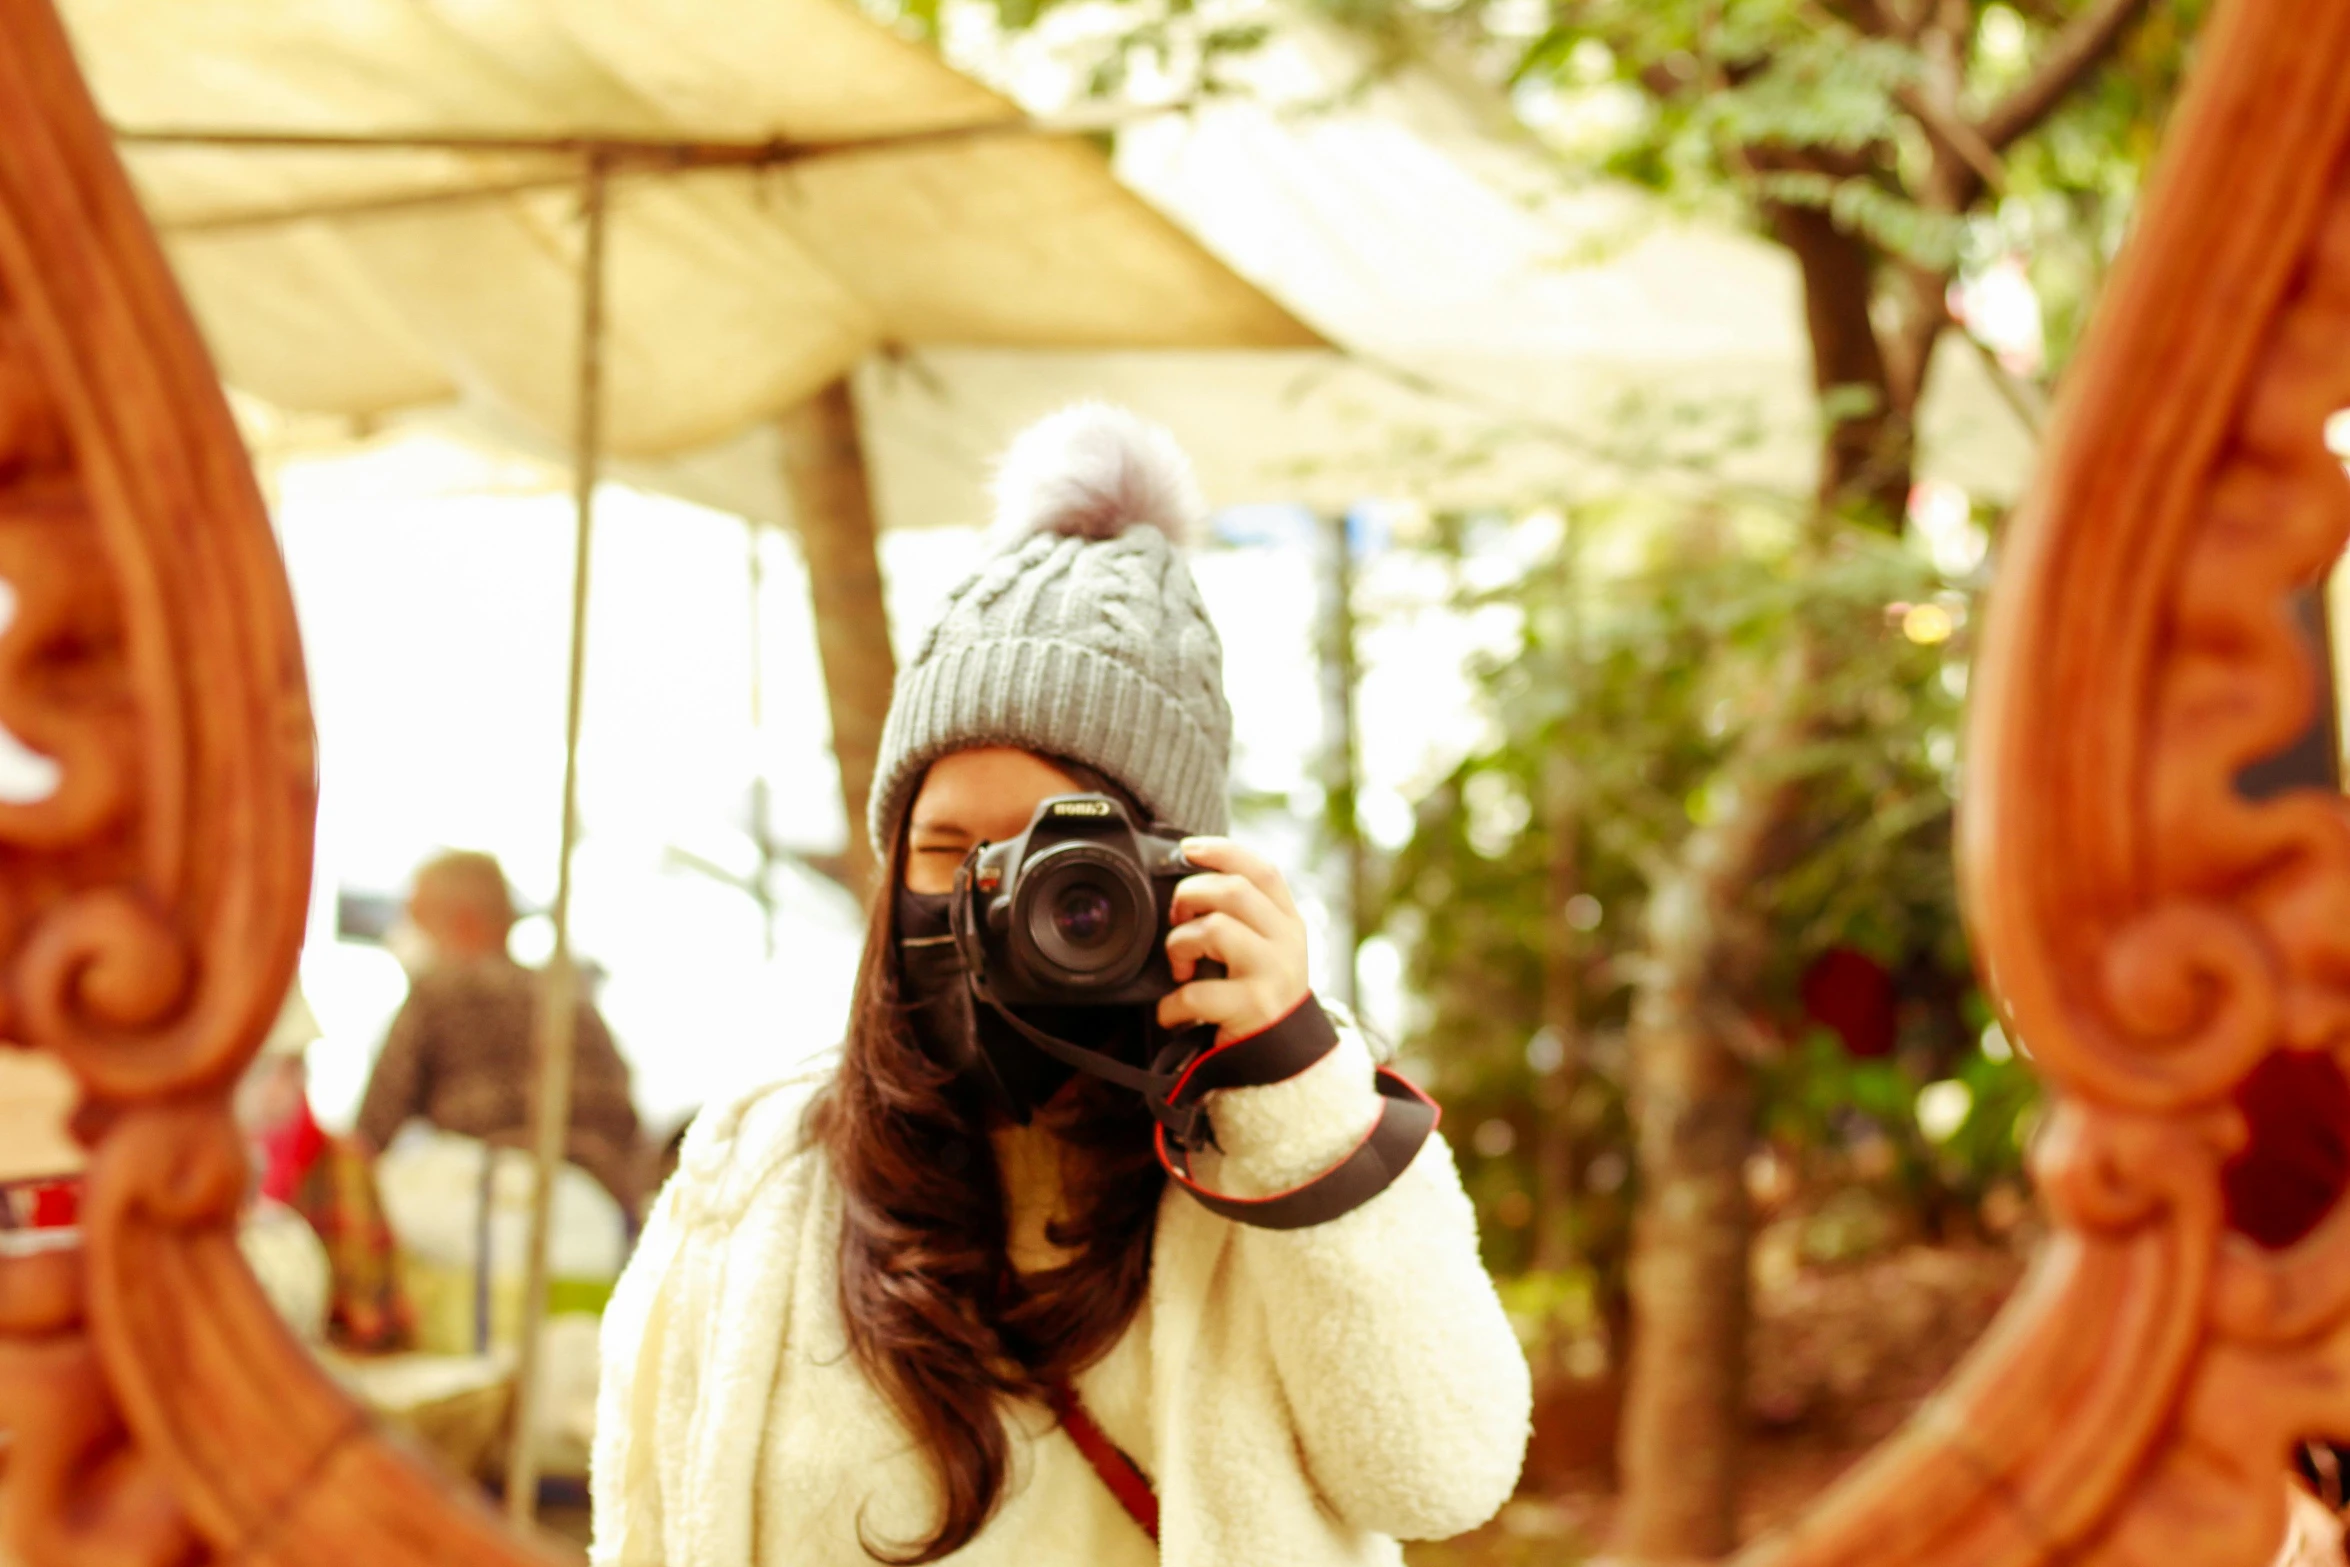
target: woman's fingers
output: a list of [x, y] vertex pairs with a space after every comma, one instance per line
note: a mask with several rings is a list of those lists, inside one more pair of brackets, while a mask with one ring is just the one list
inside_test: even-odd
[[[1278, 870], [1259, 856], [1223, 838], [1186, 839], [1184, 856], [1203, 872], [1180, 883], [1171, 907], [1177, 923], [1166, 944], [1178, 989], [1162, 1000], [1158, 1013], [1163, 1027], [1215, 1024], [1220, 1044], [1253, 1035], [1296, 1008], [1309, 992], [1305, 925]], [[1219, 960], [1227, 971], [1222, 979], [1190, 980], [1201, 960]]]
[[1235, 873], [1204, 873], [1191, 876], [1179, 883], [1172, 902], [1171, 919], [1177, 925], [1217, 912], [1225, 913], [1264, 936], [1275, 939], [1301, 923], [1294, 913], [1284, 911], [1255, 883]]
[[1205, 870], [1238, 875], [1254, 885], [1276, 906], [1292, 917], [1299, 917], [1299, 911], [1281, 874], [1269, 861], [1229, 839], [1217, 837], [1196, 837], [1183, 840], [1182, 849], [1187, 860]]
[[1249, 990], [1242, 982], [1228, 979], [1206, 979], [1186, 984], [1162, 998], [1157, 1009], [1158, 1022], [1163, 1029], [1173, 1030], [1199, 1024], [1223, 1025], [1244, 1010], [1249, 1001]]
[[1242, 978], [1269, 968], [1272, 955], [1270, 939], [1227, 912], [1215, 911], [1178, 925], [1167, 938], [1167, 953], [1177, 982], [1188, 982], [1203, 958], [1221, 962], [1231, 976]]

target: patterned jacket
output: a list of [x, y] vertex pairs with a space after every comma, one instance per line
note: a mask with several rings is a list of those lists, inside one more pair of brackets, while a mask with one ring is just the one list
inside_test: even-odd
[[[362, 1102], [355, 1131], [380, 1150], [409, 1118], [422, 1118], [450, 1132], [513, 1146], [527, 1142], [536, 1092], [535, 1026], [541, 983], [540, 976], [501, 957], [441, 966], [419, 976], [390, 1029]], [[637, 1213], [642, 1154], [640, 1125], [630, 1095], [629, 1071], [594, 1005], [582, 999], [578, 1012], [567, 1157], [604, 1185], [628, 1213]]]

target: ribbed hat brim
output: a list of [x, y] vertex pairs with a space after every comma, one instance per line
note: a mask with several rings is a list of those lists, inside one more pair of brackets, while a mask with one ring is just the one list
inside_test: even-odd
[[1190, 717], [1174, 697], [1137, 671], [1089, 647], [1056, 639], [1010, 637], [945, 648], [900, 675], [880, 748], [889, 770], [875, 779], [867, 814], [873, 843], [881, 845], [923, 771], [938, 758], [959, 750], [999, 745], [1081, 761], [1120, 782], [1160, 821], [1190, 833], [1222, 834], [1229, 821], [1225, 745]]

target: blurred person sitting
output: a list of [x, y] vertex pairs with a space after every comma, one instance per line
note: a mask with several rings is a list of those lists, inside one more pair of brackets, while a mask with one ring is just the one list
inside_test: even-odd
[[[411, 992], [391, 1026], [362, 1101], [355, 1129], [362, 1145], [379, 1154], [411, 1118], [496, 1146], [528, 1146], [537, 1091], [536, 1029], [542, 981], [508, 955], [508, 940], [517, 915], [497, 859], [482, 852], [449, 852], [428, 861], [416, 874], [403, 926], [386, 939], [411, 973]], [[578, 1003], [566, 1158], [595, 1178], [632, 1222], [637, 1213], [643, 1163], [640, 1124], [630, 1095], [630, 1073], [592, 1001]]]
[[[337, 1349], [357, 1354], [387, 1354], [413, 1348], [414, 1315], [402, 1283], [398, 1250], [366, 1155], [351, 1139], [334, 1136], [319, 1127], [308, 1098], [307, 1049], [321, 1032], [297, 982], [235, 1093], [235, 1115], [253, 1151], [256, 1181], [240, 1237], [255, 1268], [291, 1320]], [[297, 1219], [317, 1246], [304, 1247], [288, 1226]]]

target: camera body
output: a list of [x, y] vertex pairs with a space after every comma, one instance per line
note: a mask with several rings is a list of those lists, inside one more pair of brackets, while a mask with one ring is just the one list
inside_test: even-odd
[[[1152, 1005], [1177, 987], [1165, 950], [1176, 884], [1199, 869], [1182, 856], [1179, 837], [1135, 824], [1119, 801], [1101, 794], [1071, 794], [1043, 800], [1019, 838], [975, 848], [958, 871], [955, 896], [966, 904], [956, 925], [965, 964], [1004, 1006], [1054, 1007]], [[1202, 964], [1204, 973], [1222, 972], [1219, 966]]]

